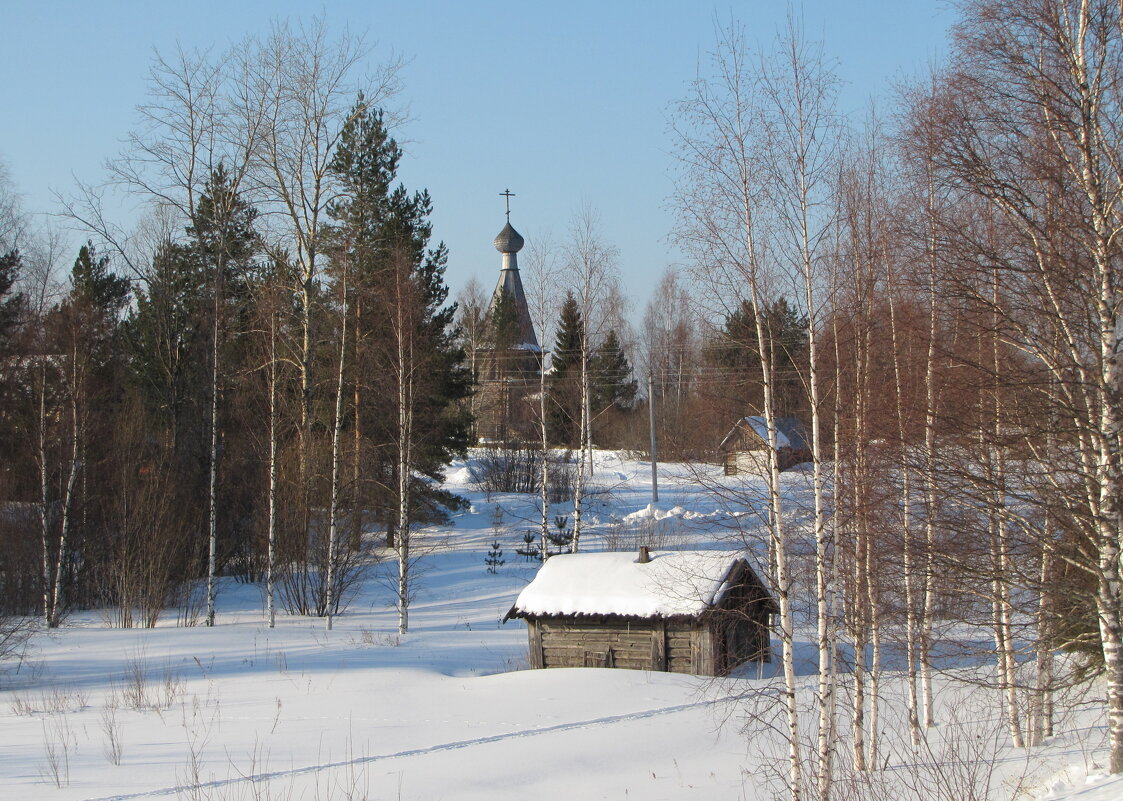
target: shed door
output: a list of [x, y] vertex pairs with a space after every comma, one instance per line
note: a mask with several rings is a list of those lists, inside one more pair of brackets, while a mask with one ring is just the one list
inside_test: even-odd
[[741, 451], [736, 453], [736, 474], [741, 474], [751, 476], [765, 477], [769, 471], [767, 453], [765, 450], [757, 450], [753, 451]]

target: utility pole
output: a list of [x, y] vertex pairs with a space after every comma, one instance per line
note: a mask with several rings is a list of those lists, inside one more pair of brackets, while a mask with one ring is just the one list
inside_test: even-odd
[[652, 479], [652, 503], [658, 503], [658, 496], [657, 455], [657, 447], [655, 421], [655, 413], [653, 385], [653, 376], [649, 371], [647, 383], [649, 406], [650, 448]]

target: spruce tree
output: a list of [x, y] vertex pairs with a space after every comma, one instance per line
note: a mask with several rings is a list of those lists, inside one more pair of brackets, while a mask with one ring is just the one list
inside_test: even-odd
[[550, 409], [548, 423], [552, 443], [573, 447], [577, 445], [581, 410], [580, 374], [582, 341], [584, 337], [584, 321], [576, 299], [572, 292], [568, 292], [562, 305], [551, 363], [549, 386]]
[[610, 328], [603, 344], [598, 348], [591, 361], [592, 385], [592, 396], [591, 403], [594, 415], [612, 409], [622, 412], [630, 410], [633, 405], [637, 391], [637, 382], [631, 378], [632, 368], [622, 348], [615, 330]]
[[508, 350], [518, 343], [519, 328], [518, 311], [514, 298], [504, 286], [490, 312], [490, 324], [487, 331], [488, 340], [487, 344], [497, 353]]
[[[727, 416], [758, 414], [763, 405], [762, 373], [756, 338], [755, 316], [752, 306], [746, 301], [730, 313], [716, 339], [705, 349], [704, 357], [709, 366], [719, 368], [723, 376], [723, 385], [730, 393], [721, 412]], [[764, 307], [762, 321], [773, 370], [773, 395], [776, 414], [781, 417], [801, 415], [807, 408], [802, 376], [806, 371], [808, 347], [808, 322], [782, 296]]]

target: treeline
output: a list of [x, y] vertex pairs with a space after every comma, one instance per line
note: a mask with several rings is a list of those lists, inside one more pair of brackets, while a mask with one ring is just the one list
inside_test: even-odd
[[370, 556], [365, 531], [379, 528], [398, 559], [400, 626], [408, 626], [412, 526], [442, 519], [462, 502], [439, 487], [444, 465], [468, 446], [470, 375], [456, 333], [444, 278], [447, 250], [431, 242], [431, 198], [395, 182], [401, 151], [390, 133], [384, 105], [392, 95], [395, 64], [371, 81], [354, 80], [362, 46], [349, 39], [330, 41], [320, 25], [294, 33], [281, 25], [264, 41], [248, 40], [222, 58], [180, 53], [175, 61], [156, 60], [143, 124], [110, 167], [114, 181], [154, 209], [138, 233], [127, 237], [108, 223], [99, 190], [83, 186], [66, 211], [91, 234], [64, 279], [57, 276], [60, 257], [28, 232], [17, 207], [10, 205], [0, 266], [0, 432], [5, 456], [0, 481], [0, 602], [6, 613], [35, 614], [56, 627], [71, 608], [105, 607], [119, 626], [153, 625], [169, 605], [178, 608], [186, 622], [215, 620], [215, 576], [265, 581], [270, 622], [277, 610], [330, 617], [345, 605], [347, 589]]

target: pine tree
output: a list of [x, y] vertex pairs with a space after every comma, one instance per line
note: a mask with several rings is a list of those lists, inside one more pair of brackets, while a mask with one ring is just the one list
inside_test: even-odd
[[[0, 359], [6, 359], [11, 353], [24, 300], [22, 294], [13, 291], [21, 268], [21, 256], [17, 249], [0, 255]], [[9, 454], [16, 453], [20, 437], [13, 418], [16, 413], [16, 396], [20, 381], [8, 371], [0, 371], [0, 450]], [[13, 459], [6, 459], [0, 470], [0, 478], [6, 487], [15, 487], [20, 476], [29, 472], [16, 466]]]
[[71, 303], [81, 302], [89, 306], [91, 310], [107, 322], [115, 321], [128, 300], [130, 284], [126, 278], [112, 274], [109, 270], [109, 257], [104, 255], [99, 257], [92, 242], [88, 242], [80, 248], [71, 272]]
[[388, 538], [399, 554], [399, 628], [404, 632], [408, 625], [410, 525], [416, 520], [444, 519], [448, 509], [460, 507], [462, 500], [439, 488], [445, 466], [453, 456], [467, 452], [470, 418], [460, 401], [469, 396], [471, 378], [453, 326], [456, 305], [444, 305], [449, 291], [443, 280], [448, 254], [443, 243], [430, 248], [432, 203], [427, 191], [408, 193], [402, 185], [392, 187], [402, 152], [385, 128], [382, 111], [368, 107], [361, 94], [343, 131], [331, 167], [343, 187], [342, 195], [328, 210], [335, 223], [330, 235], [335, 283], [350, 274], [354, 295], [355, 363], [353, 385], [359, 397], [378, 388], [379, 403], [356, 403], [355, 425], [369, 443], [366, 467], [372, 479], [362, 484], [377, 491], [374, 506], [385, 509]]
[[[158, 250], [143, 287], [136, 292], [136, 307], [124, 325], [130, 353], [130, 374], [140, 387], [152, 420], [158, 421], [164, 454], [178, 477], [179, 504], [190, 520], [187, 530], [199, 532], [195, 553], [206, 551], [206, 569], [212, 591], [214, 574], [227, 559], [252, 547], [252, 506], [258, 499], [251, 481], [219, 482], [219, 473], [229, 470], [248, 475], [251, 444], [238, 440], [243, 432], [251, 439], [250, 432], [226, 419], [231, 405], [226, 393], [233, 379], [244, 372], [246, 339], [236, 335], [247, 329], [250, 304], [248, 279], [260, 249], [254, 227], [257, 211], [239, 196], [221, 164], [210, 175], [196, 203], [185, 243], [167, 242]], [[208, 622], [212, 621], [213, 592], [208, 590]], [[247, 459], [237, 467], [231, 460]]]
[[113, 492], [106, 467], [117, 455], [112, 439], [121, 404], [123, 368], [119, 337], [120, 315], [129, 297], [129, 280], [110, 273], [108, 256], [98, 256], [92, 241], [81, 247], [71, 271], [69, 291], [60, 304], [49, 311], [45, 324], [47, 351], [53, 355], [53, 369], [41, 372], [44, 403], [54, 407], [47, 415], [57, 421], [53, 426], [42, 420], [45, 448], [40, 448], [41, 469], [58, 476], [49, 500], [58, 509], [57, 522], [52, 522], [51, 548], [44, 547], [44, 557], [53, 562], [53, 569], [44, 571], [47, 625], [57, 625], [62, 610], [72, 599], [79, 572], [86, 576], [95, 571], [96, 558], [115, 534], [108, 522], [108, 509]]
[[12, 290], [18, 278], [22, 263], [20, 252], [16, 250], [12, 250], [0, 255], [0, 353], [7, 344], [16, 324], [23, 301], [22, 295]]

